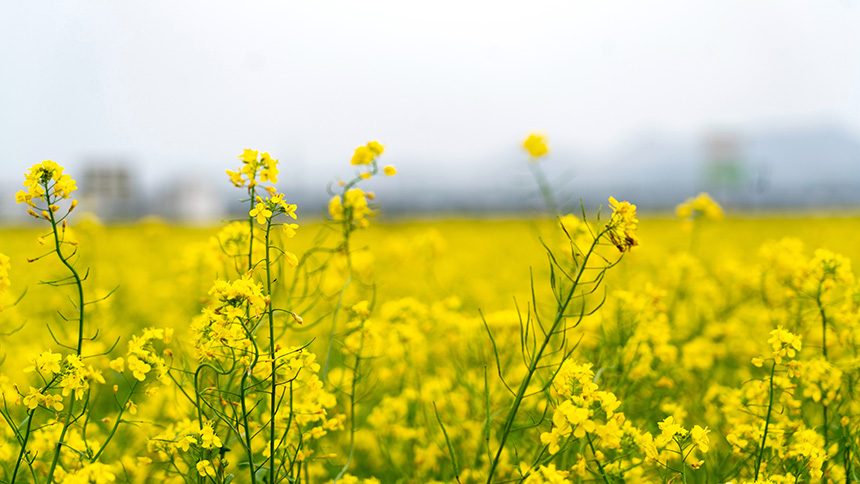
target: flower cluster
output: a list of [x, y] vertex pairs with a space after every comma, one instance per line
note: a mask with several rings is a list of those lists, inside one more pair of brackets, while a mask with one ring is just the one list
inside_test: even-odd
[[[16, 203], [24, 203], [30, 206], [28, 213], [36, 218], [51, 219], [51, 213], [58, 211], [60, 207], [55, 203], [61, 200], [70, 198], [73, 191], [77, 190], [76, 181], [72, 179], [70, 175], [63, 173], [64, 168], [51, 160], [46, 160], [31, 167], [25, 177], [24, 186], [27, 191], [21, 190], [16, 193]], [[70, 213], [77, 205], [77, 200], [73, 200], [68, 210]], [[47, 206], [38, 206], [39, 202], [47, 203]]]
[[542, 157], [548, 154], [549, 150], [547, 143], [546, 136], [541, 134], [532, 133], [523, 141], [522, 146], [529, 154], [533, 162]]
[[[2, 295], [8, 288], [11, 284], [9, 273], [11, 266], [9, 257], [2, 253], [0, 253], [0, 295]], [[2, 310], [2, 306], [0, 306], [0, 310]]]
[[263, 182], [277, 183], [278, 170], [277, 166], [278, 160], [272, 158], [268, 152], [260, 153], [250, 149], [245, 149], [243, 153], [238, 156], [244, 164], [234, 171], [230, 170], [226, 171], [231, 181], [235, 187], [245, 187], [252, 188]]
[[620, 202], [612, 196], [609, 199], [610, 207], [614, 210], [611, 218], [607, 225], [608, 234], [612, 243], [623, 253], [638, 245], [638, 239], [635, 234], [638, 224], [636, 217], [636, 206], [626, 201]]
[[719, 220], [723, 218], [723, 210], [721, 206], [711, 198], [709, 194], [702, 192], [697, 197], [688, 199], [676, 207], [676, 213], [679, 218], [683, 220], [691, 220], [701, 218], [715, 220]]
[[780, 326], [771, 332], [771, 336], [768, 340], [772, 347], [773, 351], [773, 359], [777, 364], [781, 364], [784, 359], [793, 359], [801, 349], [802, 343], [800, 336], [795, 335]]
[[170, 342], [175, 331], [171, 328], [164, 329], [151, 327], [143, 330], [141, 336], [133, 335], [129, 342], [126, 357], [119, 357], [110, 362], [111, 369], [123, 373], [127, 367], [133, 378], [141, 382], [145, 381], [149, 373], [154, 371], [155, 379], [163, 384], [169, 384], [168, 374], [169, 366], [162, 356], [158, 354], [154, 346], [155, 341], [161, 341], [165, 344]]
[[369, 220], [366, 218], [375, 214], [368, 204], [368, 200], [372, 199], [372, 193], [366, 193], [359, 188], [353, 188], [346, 191], [343, 196], [336, 196], [331, 199], [328, 206], [329, 213], [333, 220], [338, 222], [347, 221], [361, 228], [369, 227]]
[[279, 214], [284, 214], [296, 220], [296, 214], [297, 206], [294, 204], [289, 204], [284, 201], [284, 194], [278, 193], [273, 189], [269, 190], [269, 196], [264, 198], [260, 196], [255, 197], [256, 204], [249, 212], [250, 217], [255, 218], [258, 224], [264, 224]]

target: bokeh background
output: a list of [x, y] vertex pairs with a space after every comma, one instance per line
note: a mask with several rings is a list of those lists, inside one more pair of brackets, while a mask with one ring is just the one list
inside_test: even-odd
[[0, 221], [26, 224], [26, 212], [13, 202], [27, 167], [46, 158], [59, 162], [77, 179], [83, 207], [107, 222], [155, 215], [182, 223], [211, 223], [239, 209], [224, 170], [234, 168], [244, 147], [269, 152], [281, 161], [280, 186], [298, 206], [302, 217], [320, 217], [327, 197], [326, 186], [335, 176], [350, 177], [349, 160], [355, 147], [375, 138], [387, 147], [381, 162], [398, 167], [397, 179], [371, 180], [387, 216], [534, 214], [542, 205], [519, 143], [531, 130], [548, 134], [552, 152], [543, 164], [553, 185], [568, 205], [605, 203], [608, 195], [637, 202], [643, 214], [666, 212], [687, 197], [706, 190], [734, 213], [844, 210], [860, 204], [860, 3], [854, 0], [800, 1], [671, 0], [641, 1], [412, 1], [312, 2], [90, 1], [3, 2], [0, 6]]

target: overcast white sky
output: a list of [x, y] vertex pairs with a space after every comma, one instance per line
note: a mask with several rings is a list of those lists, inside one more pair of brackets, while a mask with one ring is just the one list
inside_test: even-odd
[[405, 170], [418, 159], [448, 167], [518, 149], [517, 144], [530, 129], [546, 131], [556, 150], [601, 150], [645, 130], [687, 134], [715, 127], [751, 128], [826, 123], [860, 133], [860, 3], [856, 0], [701, 0], [433, 1], [183, 2], [170, 1], [6, 1], [0, 7], [0, 184], [17, 183], [28, 166], [48, 158], [75, 169], [87, 157], [127, 157], [149, 166], [143, 173], [150, 178], [177, 168], [208, 167], [221, 173], [245, 147], [268, 151], [282, 160], [282, 174], [293, 170], [313, 179], [343, 173], [354, 146], [375, 138], [387, 145], [386, 160]]

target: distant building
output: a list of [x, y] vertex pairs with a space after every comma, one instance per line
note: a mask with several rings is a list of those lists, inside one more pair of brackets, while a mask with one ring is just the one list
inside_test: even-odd
[[106, 220], [128, 219], [137, 217], [146, 212], [140, 192], [134, 184], [129, 162], [124, 160], [93, 160], [85, 163], [83, 175], [78, 184], [81, 189], [80, 202], [82, 211], [92, 212], [101, 219]]
[[224, 217], [225, 211], [224, 200], [210, 177], [203, 174], [187, 174], [183, 176], [174, 177], [173, 181], [160, 191], [153, 207], [157, 213], [165, 218], [186, 223], [207, 224], [215, 222]]
[[729, 133], [711, 133], [705, 136], [705, 159], [706, 163], [705, 176], [705, 183], [710, 188], [729, 190], [739, 190], [744, 187], [747, 177], [746, 168], [743, 157], [742, 143], [739, 136]]

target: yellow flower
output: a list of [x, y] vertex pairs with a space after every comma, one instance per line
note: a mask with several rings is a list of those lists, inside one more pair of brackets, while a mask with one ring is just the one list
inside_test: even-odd
[[71, 179], [70, 175], [62, 175], [59, 180], [57, 180], [54, 186], [54, 194], [59, 196], [64, 199], [69, 197], [73, 191], [77, 190], [76, 181]]
[[235, 187], [241, 187], [244, 185], [244, 181], [242, 177], [242, 173], [240, 171], [236, 171], [226, 170], [231, 182], [233, 183]]
[[203, 425], [200, 431], [201, 435], [201, 447], [208, 449], [218, 448], [222, 447], [222, 442], [218, 436], [214, 434], [212, 424], [208, 423]]
[[[27, 190], [26, 192], [20, 191], [16, 194], [16, 203], [25, 203], [31, 206], [35, 206], [33, 199], [41, 201], [46, 201], [46, 187], [52, 190], [52, 195], [61, 199], [69, 198], [72, 192], [77, 190], [76, 182], [68, 175], [63, 174], [64, 168], [49, 159], [40, 163], [33, 165], [25, 176], [24, 186]], [[54, 185], [50, 185], [52, 181]]]
[[709, 449], [709, 439], [707, 435], [710, 431], [707, 427], [703, 428], [696, 424], [692, 429], [690, 433], [692, 440], [694, 444], [700, 452], [707, 453]]
[[11, 282], [9, 276], [9, 270], [11, 269], [10, 258], [4, 254], [0, 253], [0, 295], [10, 286]]
[[638, 225], [638, 221], [636, 218], [636, 206], [626, 201], [620, 202], [612, 196], [609, 200], [613, 213], [608, 226], [608, 231], [610, 239], [615, 246], [623, 253], [633, 247], [638, 245], [638, 239], [634, 233]]
[[378, 156], [384, 153], [384, 146], [378, 142], [376, 141], [370, 141], [366, 145], [368, 149], [376, 155]]
[[54, 353], [50, 350], [46, 351], [37, 356], [31, 354], [30, 361], [34, 365], [24, 368], [23, 372], [30, 372], [38, 370], [40, 372], [47, 372], [49, 371], [54, 374], [59, 374], [61, 370], [60, 362], [62, 361], [62, 355]]
[[296, 224], [286, 224], [282, 225], [283, 234], [288, 238], [292, 238], [296, 235], [298, 227], [300, 227]]
[[690, 198], [676, 207], [676, 214], [683, 220], [693, 219], [702, 217], [714, 220], [718, 220], [723, 218], [723, 208], [713, 200], [709, 194], [703, 192], [694, 198]]
[[277, 179], [278, 171], [277, 166], [278, 160], [273, 159], [268, 152], [265, 152], [260, 155], [261, 161], [264, 165], [264, 169], [260, 171], [260, 181], [263, 182], [277, 183]]
[[258, 152], [250, 149], [244, 149], [243, 153], [237, 157], [245, 163], [251, 163], [257, 161]]
[[200, 476], [205, 477], [209, 476], [210, 477], [216, 477], [216, 472], [214, 468], [209, 460], [202, 460], [196, 464], [196, 468]]
[[[267, 218], [272, 216], [272, 211], [268, 208], [266, 203], [262, 201], [259, 201], [254, 208], [250, 210], [249, 215], [252, 217], [256, 217], [257, 223], [261, 224], [265, 223]], [[261, 200], [259, 196], [257, 200]]]
[[394, 176], [397, 172], [397, 171], [394, 166], [390, 165], [386, 165], [383, 170], [386, 176]]
[[363, 146], [357, 147], [351, 160], [351, 165], [367, 165], [372, 163], [377, 157], [383, 153], [384, 149], [383, 145], [382, 145], [376, 141], [372, 141]]
[[547, 154], [549, 150], [546, 141], [546, 137], [543, 135], [535, 133], [531, 133], [523, 142], [523, 147], [529, 154], [533, 160], [535, 160]]
[[781, 326], [771, 332], [771, 337], [768, 341], [772, 346], [773, 350], [773, 356], [776, 363], [782, 363], [784, 357], [790, 359], [795, 357], [797, 352], [800, 351], [802, 345], [800, 337], [786, 330]]
[[120, 373], [124, 371], [124, 361], [123, 357], [119, 357], [115, 359], [110, 361], [109, 366], [116, 371]]
[[342, 203], [340, 196], [334, 196], [329, 202], [328, 208], [330, 215], [334, 221], [342, 221], [344, 216], [344, 211]]
[[585, 477], [587, 473], [587, 462], [585, 458], [580, 454], [577, 457], [577, 462], [571, 469], [576, 475], [581, 477]]
[[131, 355], [128, 358], [128, 368], [132, 373], [134, 377], [140, 381], [144, 381], [146, 378], [146, 374], [153, 368], [148, 364], [137, 357], [137, 356]]
[[657, 444], [659, 446], [663, 446], [667, 444], [677, 435], [682, 436], [686, 435], [687, 431], [678, 423], [676, 423], [673, 416], [669, 416], [659, 423], [658, 425], [661, 430], [661, 435], [656, 438]]
[[351, 165], [366, 165], [371, 163], [375, 159], [375, 154], [365, 146], [360, 146], [355, 149], [354, 155], [351, 160]]

